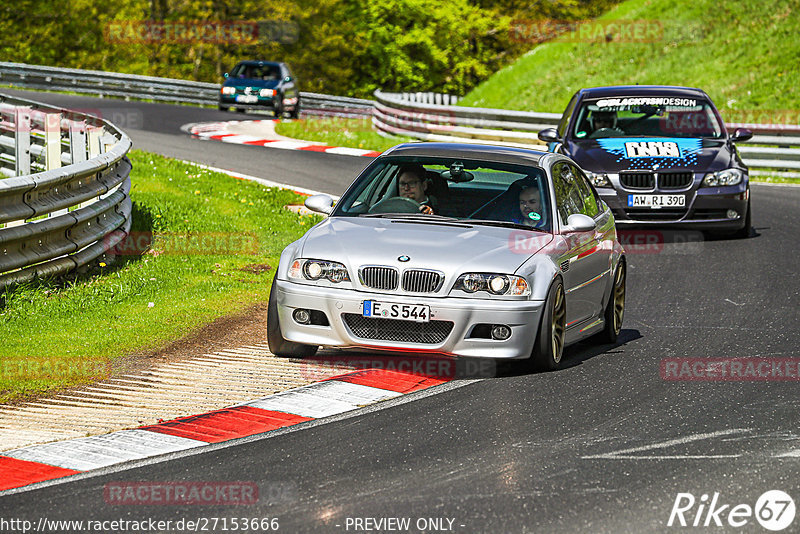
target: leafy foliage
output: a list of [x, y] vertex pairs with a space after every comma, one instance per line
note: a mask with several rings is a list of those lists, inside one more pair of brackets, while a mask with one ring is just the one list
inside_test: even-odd
[[[595, 15], [617, 0], [500, 0], [289, 0], [285, 1], [241, 0], [231, 3], [220, 0], [120, 0], [105, 3], [92, 0], [19, 0], [0, 5], [0, 60], [151, 75], [215, 82], [239, 60], [256, 58], [287, 61], [293, 68], [303, 90], [355, 96], [369, 96], [375, 89], [447, 92], [462, 95], [499, 68], [511, 62], [532, 44], [515, 38], [511, 26], [515, 19], [557, 18], [574, 20]], [[185, 26], [201, 29], [204, 23], [225, 21], [238, 23], [264, 21], [288, 31], [265, 32], [262, 24], [258, 38], [249, 40], [232, 38], [168, 39], [144, 31], [144, 21], [159, 24], [181, 22]], [[121, 26], [130, 29], [121, 40], [118, 32], [108, 30]]]

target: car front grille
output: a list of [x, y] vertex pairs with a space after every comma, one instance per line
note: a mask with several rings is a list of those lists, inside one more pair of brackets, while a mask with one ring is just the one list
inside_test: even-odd
[[380, 319], [364, 317], [357, 314], [343, 313], [342, 317], [347, 326], [352, 332], [354, 336], [365, 339], [374, 340], [406, 343], [429, 344], [440, 344], [445, 340], [452, 330], [454, 323], [449, 321], [431, 321], [427, 323], [393, 319]]
[[404, 272], [402, 278], [402, 284], [403, 290], [410, 292], [425, 293], [433, 293], [438, 289], [443, 279], [442, 275], [438, 272], [425, 270], [409, 269]]
[[360, 271], [360, 278], [363, 285], [374, 289], [383, 290], [393, 290], [397, 289], [398, 283], [398, 271], [390, 267], [363, 267]]
[[687, 187], [693, 183], [694, 177], [693, 172], [673, 172], [669, 173], [658, 173], [658, 184], [660, 189], [679, 189]]
[[620, 173], [620, 182], [625, 188], [632, 189], [653, 189], [655, 185], [655, 179], [653, 173], [638, 173], [630, 172], [626, 173]]

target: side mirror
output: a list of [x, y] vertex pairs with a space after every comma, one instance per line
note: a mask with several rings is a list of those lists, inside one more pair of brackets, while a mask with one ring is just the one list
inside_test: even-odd
[[561, 141], [555, 128], [548, 128], [543, 130], [538, 133], [538, 137], [540, 140], [548, 143]]
[[223, 77], [227, 79], [229, 76], [229, 72], [228, 74], [227, 72], [223, 74]]
[[568, 233], [585, 232], [593, 230], [596, 228], [595, 221], [590, 217], [584, 214], [571, 214], [568, 218], [566, 227], [562, 227], [562, 233]]
[[743, 128], [740, 128], [735, 130], [734, 134], [729, 138], [733, 142], [743, 142], [748, 140], [752, 138], [753, 134], [751, 130]]
[[334, 203], [332, 198], [326, 194], [318, 194], [310, 197], [305, 200], [304, 205], [310, 210], [328, 215], [332, 212]]

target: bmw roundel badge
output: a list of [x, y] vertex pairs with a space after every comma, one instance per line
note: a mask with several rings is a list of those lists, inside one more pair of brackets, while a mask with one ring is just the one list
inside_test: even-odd
[[405, 255], [401, 255], [403, 256], [399, 256], [398, 259], [401, 262], [408, 262], [410, 259], [410, 257]]

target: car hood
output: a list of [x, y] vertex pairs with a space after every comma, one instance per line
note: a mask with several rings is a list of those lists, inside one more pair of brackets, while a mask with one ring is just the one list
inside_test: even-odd
[[249, 87], [266, 88], [275, 89], [279, 84], [281, 80], [266, 80], [243, 78], [229, 78], [224, 82], [223, 86], [242, 87]]
[[[399, 219], [343, 217], [332, 217], [317, 225], [304, 236], [301, 252], [302, 257], [343, 262], [353, 276], [363, 265], [377, 265], [394, 266], [401, 270], [409, 268], [422, 268], [443, 271], [447, 279], [465, 272], [496, 272], [512, 274], [533, 254], [552, 241], [553, 235], [520, 229], [483, 226], [425, 222], [415, 222]], [[409, 261], [401, 262], [400, 256], [407, 256]]]
[[671, 169], [705, 171], [715, 171], [730, 167], [733, 160], [733, 156], [725, 140], [693, 138], [625, 137], [575, 141], [567, 143], [566, 149], [569, 155], [584, 169], [590, 171], [616, 173], [620, 171], [637, 169], [665, 171]]

